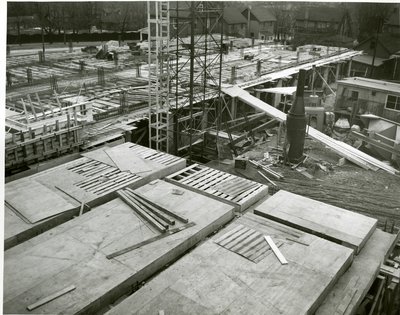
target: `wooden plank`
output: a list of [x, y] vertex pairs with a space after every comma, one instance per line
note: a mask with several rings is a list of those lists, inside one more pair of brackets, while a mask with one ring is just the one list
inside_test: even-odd
[[182, 222], [187, 223], [189, 222], [188, 219], [183, 217], [184, 216], [179, 215], [173, 211], [164, 207], [161, 206], [157, 203], [147, 198], [136, 191], [131, 190], [133, 189], [127, 188], [126, 189], [127, 191], [133, 194], [143, 202], [145, 202], [149, 204], [159, 210]]
[[27, 307], [28, 310], [31, 311], [59, 297], [72, 291], [76, 289], [77, 288], [73, 285], [71, 285], [59, 291], [36, 302], [35, 303], [28, 306]]
[[125, 202], [140, 216], [144, 219], [151, 225], [161, 232], [163, 232], [163, 233], [167, 230], [168, 226], [163, 225], [159, 222], [152, 216], [148, 213], [133, 200], [122, 190], [118, 191], [117, 192], [118, 196]]
[[271, 248], [277, 258], [278, 258], [282, 265], [288, 264], [288, 263], [286, 259], [279, 250], [270, 236], [264, 236], [264, 237], [268, 244]]
[[358, 253], [376, 228], [377, 220], [369, 217], [320, 202], [282, 190], [281, 190], [263, 203], [257, 206], [253, 213], [269, 218], [304, 231], [318, 235], [327, 239], [355, 249], [356, 253]]
[[126, 248], [117, 251], [106, 256], [107, 259], [112, 259], [114, 258], [130, 252], [135, 249], [140, 248], [148, 244], [150, 244], [163, 238], [181, 231], [187, 228], [191, 227], [196, 225], [192, 222], [179, 227], [178, 228], [170, 229], [164, 233], [153, 237], [146, 240], [130, 246]]
[[170, 218], [165, 215], [158, 209], [149, 203], [127, 190], [124, 191], [132, 198], [136, 200], [136, 202], [144, 206], [150, 211], [168, 224], [173, 225], [175, 224], [175, 221], [170, 219]]

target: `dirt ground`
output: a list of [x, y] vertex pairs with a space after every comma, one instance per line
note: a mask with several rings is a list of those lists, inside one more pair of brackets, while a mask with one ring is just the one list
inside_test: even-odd
[[283, 135], [277, 146], [277, 135], [274, 134], [263, 143], [254, 146], [240, 156], [257, 161], [283, 176], [282, 180], [268, 174], [264, 173], [272, 182], [268, 181], [260, 175], [255, 167], [248, 163], [245, 170], [235, 169], [233, 161], [213, 162], [209, 165], [237, 175], [243, 176], [267, 185], [272, 193], [282, 189], [346, 209], [361, 213], [378, 219], [378, 227], [390, 232], [400, 229], [400, 176], [391, 174], [383, 170], [366, 170], [348, 161], [343, 161], [340, 156], [319, 142], [310, 138], [306, 138], [304, 149], [304, 155], [308, 158], [294, 170], [293, 165], [284, 165], [282, 158]]

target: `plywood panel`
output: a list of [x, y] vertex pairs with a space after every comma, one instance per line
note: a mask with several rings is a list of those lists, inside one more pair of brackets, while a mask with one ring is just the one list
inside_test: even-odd
[[377, 220], [346, 210], [282, 190], [280, 191], [264, 202], [256, 207], [254, 213], [277, 221], [320, 236], [352, 248], [358, 253], [376, 228]]
[[[188, 313], [217, 314], [312, 314], [332, 287], [338, 278], [350, 265], [353, 255], [353, 250], [252, 214], [247, 213], [178, 261], [153, 279], [146, 285], [110, 310], [107, 315], [128, 314], [156, 314], [162, 309], [167, 314], [184, 314]], [[273, 254], [255, 263], [215, 243], [223, 235], [237, 229], [239, 225], [255, 230], [264, 235], [270, 235], [272, 239], [282, 241], [281, 251], [288, 261], [288, 265], [282, 265]], [[159, 301], [169, 301], [164, 304]]]
[[160, 180], [134, 190], [139, 194], [190, 220], [194, 225], [177, 233], [165, 237], [111, 259], [107, 259], [106, 255], [161, 234], [145, 222], [124, 202], [118, 197], [80, 216], [10, 249], [5, 252], [4, 277], [4, 313], [28, 314], [27, 306], [70, 285], [74, 285], [76, 289], [36, 309], [37, 313], [57, 314], [62, 313], [75, 314], [79, 312], [92, 314], [127, 293], [139, 283], [182, 254], [196, 243], [233, 218], [233, 207], [215, 200], [181, 188], [183, 195], [174, 195], [173, 191], [177, 187]]

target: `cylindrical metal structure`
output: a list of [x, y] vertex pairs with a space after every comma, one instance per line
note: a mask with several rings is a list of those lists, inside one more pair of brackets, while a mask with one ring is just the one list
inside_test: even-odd
[[298, 81], [297, 85], [296, 96], [294, 103], [288, 113], [286, 121], [287, 125], [287, 140], [289, 147], [287, 154], [288, 161], [292, 163], [298, 163], [302, 160], [303, 156], [304, 145], [306, 128], [307, 123], [305, 114], [304, 99], [304, 87], [306, 74], [306, 70], [301, 69], [299, 73]]

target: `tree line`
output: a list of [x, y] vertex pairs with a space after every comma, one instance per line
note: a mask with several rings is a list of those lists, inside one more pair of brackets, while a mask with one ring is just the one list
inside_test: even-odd
[[[130, 30], [136, 30], [146, 26], [147, 22], [146, 2], [142, 1], [134, 1], [130, 2], [7, 2], [8, 27], [14, 29], [18, 34], [30, 27], [34, 27], [42, 29], [45, 34], [56, 34], [67, 33], [77, 34], [80, 32], [94, 32], [106, 30], [123, 33]], [[27, 17], [34, 17], [32, 20]]]

